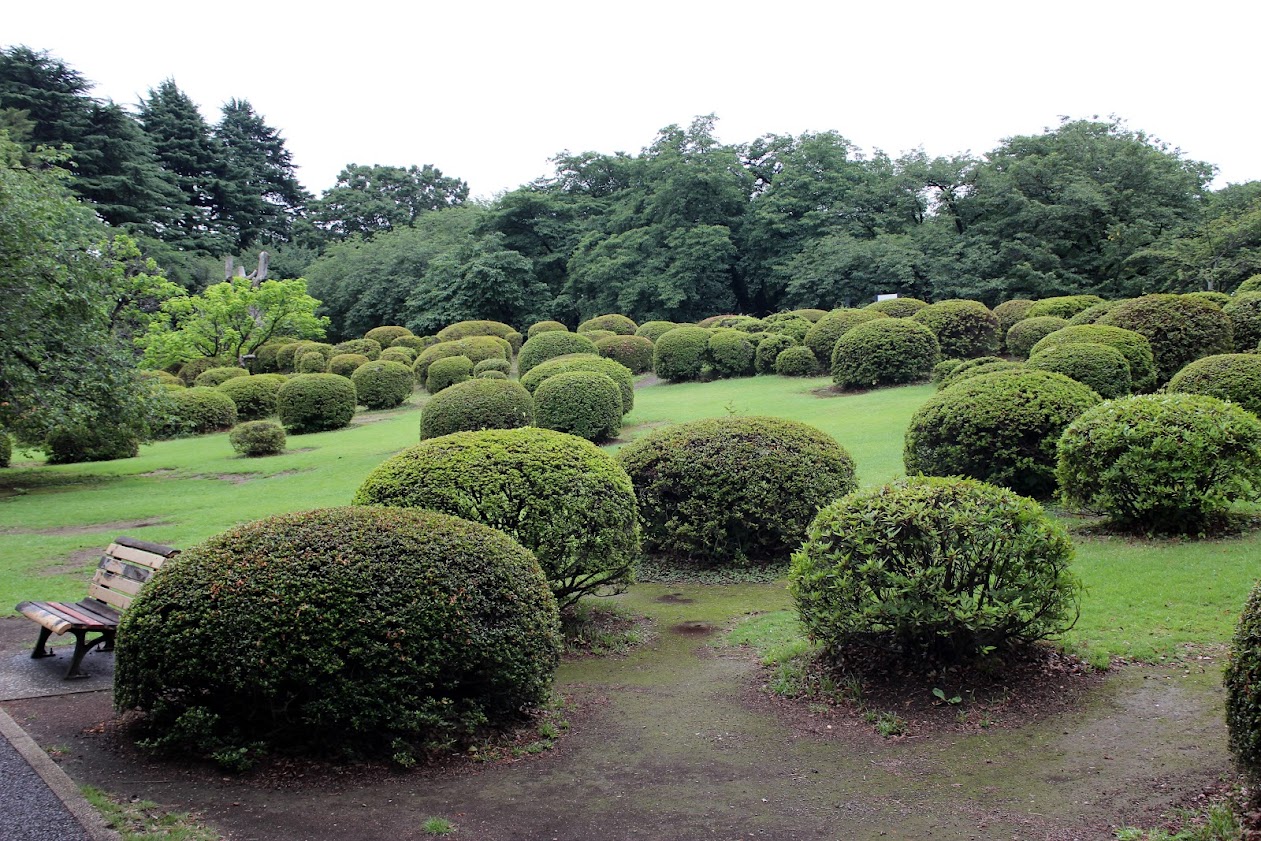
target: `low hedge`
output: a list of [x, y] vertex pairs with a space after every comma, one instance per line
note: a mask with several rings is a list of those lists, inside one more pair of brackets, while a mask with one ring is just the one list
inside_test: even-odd
[[541, 382], [534, 391], [536, 418], [535, 422], [538, 427], [568, 433], [596, 443], [602, 443], [616, 437], [621, 428], [622, 414], [622, 398], [617, 383], [603, 373], [575, 370], [558, 373]]
[[1033, 347], [1045, 337], [1069, 325], [1068, 319], [1054, 316], [1043, 316], [1024, 319], [1013, 325], [1007, 333], [1005, 339], [1005, 347], [1010, 355], [1022, 360], [1028, 358]]
[[1026, 313], [1027, 318], [1044, 317], [1056, 317], [1069, 319], [1093, 306], [1104, 303], [1104, 299], [1096, 295], [1090, 294], [1079, 294], [1075, 295], [1059, 296], [1036, 300]]
[[1185, 393], [1206, 395], [1234, 403], [1255, 415], [1261, 416], [1261, 355], [1254, 353], [1239, 353], [1204, 357], [1187, 365], [1176, 374], [1167, 385], [1166, 390], [1171, 393]]
[[1129, 394], [1132, 388], [1128, 362], [1118, 350], [1110, 346], [1094, 343], [1073, 343], [1046, 349], [1030, 357], [1026, 364], [1028, 368], [1062, 374], [1087, 386], [1104, 398], [1109, 399]]
[[485, 378], [480, 374], [473, 379], [455, 384], [433, 396], [423, 407], [420, 423], [420, 439], [425, 440], [457, 432], [490, 429], [511, 429], [534, 425], [535, 407], [533, 398], [520, 383], [503, 378], [497, 379]]
[[170, 413], [160, 433], [161, 437], [204, 434], [223, 431], [231, 428], [238, 420], [237, 408], [231, 397], [220, 389], [202, 386], [175, 390], [168, 393]]
[[[371, 361], [367, 356], [361, 354], [346, 353], [336, 355], [329, 360], [326, 372], [349, 378], [357, 368]], [[409, 376], [411, 370], [409, 365]]]
[[772, 334], [759, 343], [755, 352], [754, 369], [756, 374], [774, 374], [776, 360], [780, 353], [788, 348], [800, 346], [790, 335], [782, 334]]
[[685, 325], [674, 328], [660, 335], [654, 343], [653, 369], [658, 377], [664, 380], [675, 382], [699, 380], [706, 369], [708, 345], [710, 330], [696, 326]]
[[729, 328], [719, 328], [712, 330], [707, 342], [706, 353], [710, 367], [716, 377], [735, 377], [750, 376], [754, 374], [755, 345], [749, 339], [749, 335], [737, 329]]
[[621, 335], [602, 339], [596, 342], [597, 349], [600, 355], [613, 360], [625, 366], [634, 374], [641, 374], [651, 372], [652, 368], [654, 344], [651, 340], [641, 336], [631, 335], [632, 336]]
[[411, 368], [401, 362], [379, 361], [366, 363], [353, 371], [351, 378], [359, 403], [371, 410], [389, 409], [399, 406], [412, 395], [415, 385]]
[[1163, 384], [1185, 365], [1201, 357], [1233, 352], [1234, 348], [1231, 319], [1223, 310], [1209, 302], [1172, 294], [1155, 294], [1121, 302], [1096, 322], [1100, 325], [1107, 325], [1135, 331], [1149, 340], [1155, 364], [1158, 382]]
[[909, 318], [922, 309], [929, 306], [928, 302], [912, 297], [898, 297], [884, 300], [879, 300], [866, 305], [864, 309], [880, 312], [893, 318]]
[[831, 374], [834, 382], [842, 388], [851, 389], [922, 381], [928, 378], [940, 357], [939, 343], [930, 329], [908, 318], [892, 317], [861, 324], [847, 331], [836, 343], [831, 359]]
[[579, 324], [577, 329], [577, 333], [585, 333], [598, 330], [606, 330], [618, 335], [635, 335], [638, 327], [635, 321], [622, 314], [607, 314], [593, 317]]
[[367, 357], [369, 361], [378, 360], [383, 349], [382, 344], [374, 339], [363, 338], [344, 341], [334, 345], [334, 356], [344, 354], [355, 354]]
[[404, 326], [392, 325], [385, 325], [370, 329], [365, 333], [364, 338], [378, 343], [382, 350], [389, 348], [399, 339], [413, 335], [412, 331]]
[[998, 319], [987, 307], [977, 301], [963, 300], [947, 300], [932, 304], [916, 313], [912, 318], [932, 330], [939, 343], [942, 356], [949, 358], [969, 358], [992, 355], [998, 352], [1001, 338]]
[[219, 386], [218, 390], [227, 395], [236, 407], [238, 420], [243, 421], [259, 420], [276, 414], [277, 396], [287, 377], [279, 374], [257, 374], [247, 377], [231, 378]]
[[248, 376], [250, 372], [240, 367], [217, 367], [208, 369], [197, 375], [193, 382], [193, 386], [214, 388], [231, 379]]
[[575, 333], [547, 331], [528, 339], [522, 347], [517, 358], [519, 375], [523, 376], [536, 366], [550, 359], [571, 354], [582, 353], [598, 356], [598, 350], [593, 342], [586, 337]]
[[298, 434], [324, 431], [342, 428], [348, 425], [353, 417], [357, 404], [357, 397], [353, 383], [346, 378], [326, 373], [296, 375], [279, 388], [277, 396], [277, 412], [280, 421], [288, 432]]
[[822, 367], [809, 347], [800, 346], [786, 348], [776, 356], [774, 369], [776, 374], [781, 376], [804, 377], [816, 376], [822, 373]]
[[429, 394], [434, 395], [439, 393], [446, 388], [457, 383], [472, 379], [473, 363], [469, 358], [461, 355], [438, 359], [429, 365], [425, 383], [425, 389]]
[[286, 445], [286, 438], [283, 428], [274, 422], [261, 420], [255, 420], [237, 424], [229, 434], [229, 440], [232, 447], [238, 454], [249, 457], [257, 457], [275, 455], [283, 452]]
[[576, 354], [549, 359], [519, 378], [521, 383], [532, 395], [545, 380], [556, 374], [573, 371], [588, 371], [603, 374], [609, 377], [618, 385], [622, 400], [623, 414], [628, 413], [634, 408], [634, 376], [628, 368], [612, 359], [584, 354]]
[[1152, 391], [1156, 386], [1157, 374], [1150, 344], [1145, 337], [1133, 331], [1100, 324], [1070, 325], [1046, 336], [1031, 348], [1031, 354], [1036, 354], [1052, 348], [1075, 343], [1095, 343], [1107, 345], [1121, 352], [1129, 364], [1132, 388], [1136, 392]]
[[842, 309], [831, 310], [814, 323], [807, 333], [803, 344], [810, 349], [821, 364], [827, 364], [830, 360], [837, 341], [843, 334], [859, 324], [880, 318], [889, 318], [883, 313], [868, 309]]

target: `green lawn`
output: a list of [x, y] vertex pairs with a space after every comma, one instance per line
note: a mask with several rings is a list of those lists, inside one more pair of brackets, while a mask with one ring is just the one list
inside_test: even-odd
[[[19, 462], [0, 474], [0, 603], [9, 606], [25, 598], [79, 598], [94, 561], [66, 564], [72, 553], [102, 546], [117, 533], [129, 533], [184, 548], [239, 523], [286, 511], [347, 504], [367, 473], [388, 456], [418, 441], [419, 409], [425, 398], [421, 394], [400, 410], [360, 414], [354, 427], [334, 432], [290, 437], [286, 454], [262, 459], [236, 457], [224, 434], [145, 445], [139, 457], [122, 461], [54, 467]], [[1228, 640], [1247, 593], [1261, 573], [1261, 533], [1231, 539], [1159, 541], [1077, 536], [1077, 571], [1087, 586], [1080, 620], [1068, 639], [1070, 646], [1098, 657], [1109, 654], [1152, 660], [1179, 655], [1187, 645], [1216, 645]], [[832, 434], [855, 457], [860, 483], [870, 486], [900, 476], [903, 434], [912, 412], [934, 391], [930, 386], [903, 387], [850, 395], [818, 396], [830, 380], [759, 377], [700, 384], [660, 385], [637, 390], [635, 410], [625, 418], [624, 440], [666, 424], [729, 414], [765, 414], [799, 419]], [[141, 529], [118, 524], [156, 520], [160, 524]]]

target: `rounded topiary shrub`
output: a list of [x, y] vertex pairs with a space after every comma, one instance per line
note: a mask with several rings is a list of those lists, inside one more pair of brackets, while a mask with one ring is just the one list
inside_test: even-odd
[[1232, 640], [1225, 672], [1226, 716], [1229, 748], [1237, 764], [1253, 791], [1253, 802], [1257, 800], [1257, 791], [1261, 789], [1261, 583], [1254, 588], [1245, 604]]
[[1069, 325], [1066, 319], [1054, 316], [1043, 316], [1023, 319], [1012, 326], [1008, 331], [1005, 338], [1005, 346], [1009, 354], [1018, 359], [1027, 359], [1033, 347], [1045, 337]]
[[805, 318], [813, 323], [817, 323], [828, 311], [823, 309], [815, 308], [802, 308], [790, 311], [791, 313]]
[[1175, 374], [1166, 387], [1168, 392], [1206, 395], [1234, 403], [1255, 415], [1261, 416], [1261, 355], [1254, 353], [1239, 353], [1204, 357], [1189, 364]]
[[663, 334], [681, 325], [674, 322], [661, 320], [655, 320], [646, 322], [640, 325], [636, 331], [635, 335], [646, 338], [654, 342]]
[[435, 394], [452, 385], [472, 378], [473, 363], [466, 356], [453, 356], [435, 360], [429, 367], [425, 382], [425, 389], [431, 394]]
[[1230, 317], [1219, 308], [1209, 302], [1172, 294], [1155, 294], [1121, 302], [1095, 323], [1134, 331], [1148, 339], [1153, 354], [1159, 383], [1165, 383], [1183, 366], [1201, 357], [1233, 352], [1233, 332]]
[[1069, 568], [1075, 552], [1063, 529], [1046, 516], [1038, 504], [1005, 489], [968, 479], [911, 477], [884, 487], [852, 493], [824, 507], [809, 528], [807, 540], [793, 556], [789, 588], [807, 633], [834, 654], [856, 644], [890, 650], [931, 665], [969, 661], [1063, 633], [1074, 626], [1078, 613], [1081, 585]]
[[937, 339], [927, 327], [907, 318], [891, 317], [869, 322], [853, 327], [837, 341], [831, 359], [831, 372], [834, 383], [843, 388], [862, 388], [927, 380], [940, 355]]
[[770, 334], [787, 336], [793, 339], [794, 344], [804, 343], [805, 337], [813, 323], [802, 316], [793, 313], [779, 312], [762, 319], [764, 327], [764, 331]]
[[509, 379], [508, 374], [499, 370], [489, 369], [474, 374], [474, 379], [488, 379], [505, 380]]
[[497, 359], [510, 360], [513, 352], [511, 344], [504, 338], [497, 336], [471, 336], [457, 341], [463, 352], [459, 355], [465, 356], [475, 363], [489, 359]]
[[356, 391], [358, 402], [371, 410], [387, 409], [399, 406], [412, 394], [415, 384], [411, 368], [405, 364], [380, 360], [362, 365], [352, 373], [351, 379]]
[[764, 324], [761, 320], [752, 316], [737, 314], [721, 314], [708, 317], [697, 322], [697, 326], [707, 329], [725, 328], [745, 330], [752, 332], [761, 330]]
[[178, 435], [203, 434], [228, 430], [238, 421], [238, 415], [236, 405], [229, 395], [220, 389], [207, 387], [194, 387], [170, 391], [168, 395], [170, 413], [162, 431], [164, 437]]
[[362, 338], [344, 341], [334, 345], [334, 356], [344, 354], [355, 354], [367, 357], [371, 361], [379, 358], [383, 348], [380, 342], [373, 339]]
[[728, 328], [719, 328], [712, 331], [707, 343], [707, 355], [714, 374], [719, 377], [732, 377], [749, 376], [755, 373], [754, 368], [755, 346], [749, 339], [749, 335], [739, 330]]
[[1183, 294], [1189, 297], [1207, 301], [1223, 308], [1230, 302], [1232, 296], [1222, 292], [1202, 290]]
[[518, 367], [519, 375], [523, 376], [538, 364], [560, 356], [578, 353], [598, 355], [598, 351], [594, 343], [585, 336], [574, 333], [555, 331], [547, 331], [538, 334], [525, 342], [518, 355]]
[[434, 344], [420, 351], [413, 365], [413, 373], [418, 383], [424, 384], [427, 379], [429, 366], [434, 362], [440, 359], [458, 356], [464, 356], [465, 349], [459, 341], [451, 341]]
[[214, 388], [231, 379], [249, 376], [249, 372], [243, 368], [237, 367], [220, 367], [207, 369], [197, 376], [192, 384], [197, 387], [203, 387]]
[[186, 387], [184, 381], [174, 374], [164, 370], [144, 369], [137, 372], [143, 378], [154, 381], [159, 385], [165, 387], [174, 387], [181, 388]]
[[370, 329], [365, 334], [363, 338], [377, 342], [383, 350], [390, 347], [400, 338], [413, 335], [412, 331], [406, 327], [394, 325], [386, 325]]
[[[417, 352], [408, 347], [400, 346], [387, 347], [383, 349], [378, 359], [382, 361], [387, 361], [396, 362], [407, 365], [410, 369], [414, 362], [417, 355]], [[330, 359], [330, 367], [332, 362]]]
[[935, 365], [930, 375], [930, 382], [941, 387], [941, 385], [950, 374], [965, 364], [965, 360], [955, 359], [945, 359]]
[[622, 398], [617, 384], [607, 375], [590, 371], [567, 371], [549, 377], [535, 389], [534, 394], [537, 426], [571, 434], [600, 444], [615, 437], [621, 430], [622, 411]]
[[512, 326], [502, 322], [490, 320], [468, 320], [455, 323], [444, 328], [438, 332], [437, 337], [440, 341], [447, 341], [484, 336], [493, 336], [503, 339], [509, 343], [510, 352], [514, 353], [521, 345], [522, 336]]
[[1073, 343], [1046, 349], [1030, 357], [1026, 364], [1028, 368], [1049, 371], [1062, 374], [1087, 386], [1106, 399], [1122, 396], [1131, 393], [1131, 384], [1129, 366], [1124, 356], [1113, 347], [1095, 343]]
[[1261, 292], [1243, 292], [1230, 297], [1223, 307], [1223, 312], [1231, 319], [1233, 330], [1234, 348], [1241, 351], [1255, 349], [1261, 341]]
[[1101, 297], [1091, 294], [1059, 296], [1036, 300], [1026, 313], [1027, 318], [1044, 317], [1056, 317], [1069, 319], [1081, 312], [1104, 302]]
[[816, 376], [822, 374], [822, 367], [810, 348], [804, 346], [788, 347], [775, 357], [774, 372], [781, 376], [804, 377]]
[[280, 421], [288, 432], [298, 434], [324, 431], [342, 428], [348, 425], [353, 417], [357, 404], [357, 397], [353, 383], [349, 379], [332, 374], [317, 374], [296, 375], [281, 386], [277, 396], [277, 412]]
[[268, 417], [276, 413], [277, 397], [279, 390], [288, 379], [283, 375], [275, 374], [257, 374], [247, 377], [239, 377], [228, 380], [219, 386], [218, 390], [229, 397], [235, 405], [239, 421], [252, 421]]
[[628, 368], [612, 359], [584, 354], [576, 354], [547, 360], [520, 378], [521, 383], [532, 395], [546, 379], [558, 374], [573, 371], [588, 371], [606, 375], [618, 385], [622, 400], [623, 414], [630, 412], [634, 406], [634, 377]]
[[328, 363], [326, 372], [349, 378], [356, 369], [370, 361], [366, 355], [347, 353], [333, 356]]
[[908, 475], [964, 476], [1008, 487], [1021, 494], [1047, 499], [1055, 492], [1056, 444], [1066, 426], [1101, 399], [1086, 386], [1059, 374], [1029, 370], [992, 373], [971, 377], [946, 388], [929, 399], [914, 413], [905, 436], [904, 461]]
[[1036, 354], [1052, 348], [1075, 343], [1094, 343], [1107, 345], [1121, 352], [1129, 364], [1132, 389], [1137, 392], [1150, 391], [1156, 387], [1156, 369], [1150, 345], [1146, 338], [1133, 331], [1099, 324], [1072, 325], [1049, 334], [1031, 348], [1031, 354]]
[[99, 426], [89, 427], [74, 427], [58, 429], [48, 435], [43, 447], [48, 464], [69, 464], [86, 462], [107, 461], [135, 457], [139, 451], [139, 438], [132, 429], [122, 427]]
[[280, 454], [284, 451], [286, 444], [285, 432], [280, 425], [270, 421], [255, 420], [238, 424], [229, 434], [229, 440], [232, 447], [237, 453], [249, 457], [256, 457]]
[[1094, 305], [1080, 312], [1069, 319], [1070, 326], [1093, 324], [1118, 305], [1121, 301], [1117, 300], [1114, 301], [1106, 301], [1102, 303]]
[[710, 330], [696, 326], [684, 325], [668, 331], [658, 337], [654, 344], [653, 370], [660, 379], [675, 382], [688, 381], [700, 379], [705, 369]]
[[118, 634], [114, 699], [116, 709], [145, 711], [145, 726], [158, 746], [239, 765], [257, 751], [387, 757], [408, 765], [425, 752], [456, 748], [480, 730], [517, 722], [525, 710], [547, 702], [559, 657], [558, 612], [532, 554], [509, 537], [484, 526], [430, 511], [361, 506], [286, 514], [234, 528], [182, 553], [151, 580], [125, 614]]
[[533, 428], [454, 433], [422, 442], [385, 461], [369, 475], [354, 496], [354, 504], [426, 508], [465, 517], [506, 532], [536, 554], [555, 596], [563, 607], [573, 603], [582, 595], [608, 589], [617, 590], [630, 582], [639, 547], [636, 504], [631, 482], [617, 461], [592, 443], [565, 433]]
[[606, 330], [618, 335], [634, 335], [639, 326], [633, 320], [623, 314], [607, 314], [593, 317], [579, 324], [576, 332], [583, 333], [601, 330]]
[[395, 339], [390, 346], [393, 347], [403, 347], [415, 351], [418, 357], [423, 350], [436, 344], [440, 343], [436, 337], [432, 336], [421, 337], [413, 335], [406, 335]]
[[801, 541], [818, 507], [856, 488], [853, 459], [836, 441], [819, 430], [799, 422], [780, 418], [735, 416], [695, 421], [662, 428], [623, 447], [617, 454], [634, 484], [644, 525], [645, 547], [651, 551], [681, 556], [712, 565], [783, 560]]
[[481, 360], [474, 365], [473, 372], [475, 376], [479, 375], [486, 371], [497, 371], [506, 374], [510, 372], [511, 368], [511, 364], [508, 360], [496, 358]]
[[966, 300], [947, 300], [932, 304], [916, 313], [912, 318], [928, 327], [938, 339], [942, 356], [952, 358], [969, 358], [992, 355], [998, 353], [1000, 342], [999, 321], [992, 311], [979, 302]]
[[999, 357], [979, 357], [974, 359], [962, 360], [953, 360], [955, 364], [947, 371], [943, 371], [937, 382], [939, 390], [946, 388], [964, 379], [985, 374], [1008, 370], [1019, 370], [1023, 368], [1022, 363], [1009, 361]]
[[882, 300], [867, 304], [864, 308], [885, 314], [893, 318], [909, 318], [929, 304], [923, 300], [911, 297], [900, 297]]
[[276, 352], [276, 361], [277, 371], [283, 373], [293, 372], [296, 367], [298, 354], [306, 349], [309, 342], [301, 340], [280, 344]]
[[296, 373], [303, 374], [323, 373], [327, 372], [329, 358], [324, 355], [320, 350], [306, 350], [299, 355], [296, 362]]
[[755, 352], [754, 369], [756, 374], [775, 374], [775, 362], [780, 353], [789, 348], [800, 346], [790, 335], [782, 334], [771, 334], [759, 343]]
[[814, 323], [807, 333], [803, 344], [812, 351], [816, 359], [825, 364], [829, 361], [837, 341], [845, 332], [857, 325], [876, 319], [890, 317], [883, 313], [869, 309], [836, 309], [827, 313]]
[[998, 319], [1000, 335], [1005, 336], [1013, 325], [1027, 318], [1028, 311], [1034, 302], [1027, 299], [1011, 299], [998, 304], [993, 310], [994, 315]]
[[594, 343], [598, 344], [603, 339], [620, 335], [610, 330], [594, 329], [590, 329], [582, 332], [581, 334], [589, 339]]
[[278, 352], [282, 344], [287, 344], [290, 340], [281, 341], [273, 340], [255, 349], [253, 359], [247, 360], [249, 371], [254, 374], [265, 373], [279, 373]]
[[208, 358], [198, 358], [186, 362], [181, 365], [178, 372], [178, 377], [188, 386], [194, 385], [196, 378], [206, 371], [217, 368], [231, 367], [226, 360]]
[[484, 378], [484, 372], [473, 379], [456, 384], [433, 396], [423, 407], [420, 424], [420, 438], [423, 440], [462, 431], [474, 431], [486, 429], [511, 429], [533, 425], [535, 414], [534, 399], [519, 382], [509, 380], [502, 376], [498, 379]]
[[642, 374], [652, 371], [653, 354], [654, 346], [652, 341], [642, 336], [630, 335], [619, 335], [602, 339], [596, 342], [597, 349], [600, 355], [624, 365], [634, 374]]
[[1255, 274], [1242, 281], [1238, 287], [1234, 291], [1235, 294], [1254, 292], [1261, 292], [1261, 274]]
[[1105, 513], [1121, 525], [1138, 531], [1195, 532], [1224, 515], [1235, 500], [1256, 498], [1261, 492], [1261, 420], [1243, 409], [1209, 396], [1190, 394], [1157, 394], [1136, 396], [1110, 401], [1085, 412], [1066, 429], [1059, 443], [1058, 475], [1066, 501]]
[[564, 332], [568, 332], [568, 327], [564, 324], [558, 321], [552, 320], [545, 320], [534, 323], [528, 328], [526, 338], [532, 338], [539, 333], [555, 331]]

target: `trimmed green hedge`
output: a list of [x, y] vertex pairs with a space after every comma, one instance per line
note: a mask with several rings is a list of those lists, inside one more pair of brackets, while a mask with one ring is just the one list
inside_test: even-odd
[[1000, 343], [999, 321], [992, 311], [979, 302], [967, 300], [947, 300], [932, 304], [916, 313], [912, 318], [932, 330], [938, 340], [942, 356], [949, 358], [969, 358], [993, 355], [998, 352]]
[[422, 442], [385, 461], [368, 476], [355, 495], [354, 504], [425, 508], [462, 516], [503, 531], [535, 552], [556, 598], [564, 607], [583, 595], [606, 589], [619, 590], [631, 581], [639, 547], [636, 504], [631, 482], [615, 459], [587, 441], [572, 435], [534, 428], [455, 433]]
[[241, 377], [230, 379], [219, 386], [218, 390], [228, 396], [236, 407], [238, 420], [245, 421], [258, 420], [275, 415], [279, 390], [287, 380], [286, 376], [278, 374], [256, 374], [248, 377]]
[[774, 372], [781, 376], [806, 377], [816, 376], [822, 373], [822, 367], [810, 348], [804, 346], [788, 347], [779, 353], [775, 359]]
[[552, 320], [544, 320], [533, 324], [528, 328], [526, 338], [532, 338], [539, 333], [553, 331], [568, 332], [568, 327], [564, 324], [558, 321]]
[[[333, 356], [328, 362], [327, 373], [349, 378], [357, 368], [371, 361], [367, 356], [360, 354], [346, 353]], [[409, 377], [411, 372], [409, 365]]]
[[385, 325], [370, 329], [365, 333], [364, 338], [377, 342], [383, 350], [393, 346], [398, 339], [415, 335], [406, 327], [395, 325]]
[[859, 324], [880, 318], [889, 318], [883, 313], [868, 309], [842, 309], [831, 310], [813, 324], [807, 333], [803, 344], [810, 349], [821, 364], [825, 364], [830, 360], [837, 341], [843, 334]]
[[412, 395], [415, 385], [411, 368], [403, 363], [385, 361], [376, 361], [363, 364], [352, 373], [351, 379], [356, 391], [358, 402], [369, 409], [376, 410], [393, 408], [400, 405]]
[[1087, 386], [1104, 398], [1109, 399], [1129, 394], [1132, 387], [1128, 362], [1118, 350], [1110, 346], [1094, 343], [1072, 343], [1046, 349], [1030, 357], [1026, 364], [1028, 368], [1049, 371], [1062, 374]]
[[1021, 360], [1028, 358], [1033, 347], [1045, 337], [1069, 325], [1066, 319], [1054, 315], [1023, 319], [1012, 326], [1008, 331], [1005, 338], [1005, 346], [1009, 354]]
[[1098, 320], [1097, 324], [1113, 326], [1134, 331], [1148, 339], [1153, 354], [1159, 383], [1165, 383], [1183, 366], [1200, 357], [1233, 352], [1233, 330], [1230, 317], [1219, 308], [1209, 302], [1172, 294], [1155, 294], [1121, 302]]
[[1204, 357], [1187, 365], [1176, 374], [1166, 386], [1169, 393], [1186, 393], [1206, 395], [1234, 403], [1255, 415], [1261, 416], [1261, 355], [1254, 353], [1239, 353]]
[[506, 374], [511, 371], [511, 364], [508, 360], [496, 358], [481, 360], [474, 365], [473, 371], [474, 377], [488, 370], [498, 371]]
[[275, 455], [283, 452], [286, 445], [286, 437], [283, 428], [274, 422], [261, 420], [254, 420], [238, 424], [229, 434], [229, 441], [235, 452], [248, 457], [257, 457]]
[[759, 342], [755, 352], [754, 369], [756, 374], [774, 374], [776, 360], [780, 353], [788, 348], [800, 346], [790, 335], [782, 334], [772, 334]]
[[837, 342], [831, 358], [831, 372], [834, 383], [843, 388], [859, 388], [915, 382], [927, 379], [940, 357], [939, 343], [930, 329], [908, 318], [892, 317], [858, 325], [846, 332]]
[[998, 319], [1000, 335], [1005, 337], [1012, 326], [1025, 319], [1034, 302], [1027, 299], [1011, 299], [998, 304], [993, 310], [994, 315]]
[[697, 380], [701, 378], [706, 368], [708, 343], [710, 334], [709, 330], [697, 326], [683, 325], [661, 334], [654, 343], [653, 369], [658, 377], [664, 380], [675, 382]]
[[634, 485], [645, 530], [645, 547], [651, 551], [688, 557], [713, 565], [783, 560], [801, 541], [818, 507], [856, 488], [853, 459], [836, 441], [821, 431], [800, 422], [780, 418], [735, 416], [677, 424], [660, 429], [623, 447], [617, 455]]
[[1234, 294], [1253, 292], [1261, 292], [1261, 274], [1255, 274], [1242, 281], [1238, 287], [1234, 290]]
[[[1261, 787], [1261, 582], [1252, 591], [1244, 606], [1232, 640], [1225, 672], [1226, 716], [1229, 749], [1253, 792], [1253, 803], [1257, 800], [1257, 792]], [[1254, 278], [1261, 282], [1261, 275]]]
[[712, 330], [707, 342], [706, 355], [715, 377], [735, 377], [750, 376], [754, 374], [755, 346], [748, 334], [740, 330], [731, 328], [717, 328]]
[[621, 314], [606, 314], [591, 318], [579, 324], [577, 330], [578, 334], [598, 330], [606, 330], [618, 335], [634, 335], [639, 327], [631, 318]]
[[357, 354], [366, 357], [370, 361], [378, 360], [383, 349], [381, 343], [373, 339], [363, 338], [344, 341], [334, 345], [334, 356], [342, 354]]
[[353, 383], [346, 378], [327, 373], [321, 374], [298, 374], [282, 385], [277, 395], [277, 411], [280, 421], [288, 432], [295, 434], [325, 431], [342, 428], [348, 425], [353, 417], [357, 404], [357, 397]]
[[651, 340], [641, 336], [633, 335], [629, 336], [621, 335], [602, 339], [596, 342], [597, 349], [600, 355], [613, 360], [625, 366], [634, 374], [641, 374], [651, 372], [652, 368], [654, 344]]
[[865, 305], [864, 309], [880, 312], [893, 318], [910, 318], [918, 311], [928, 306], [928, 302], [912, 297], [899, 297], [890, 299], [880, 300]]
[[298, 374], [326, 373], [330, 357], [326, 357], [319, 349], [306, 349], [297, 357], [295, 369]]
[[539, 386], [550, 377], [562, 373], [574, 371], [588, 371], [606, 375], [618, 385], [622, 400], [623, 414], [628, 413], [634, 408], [634, 376], [628, 368], [612, 359], [584, 354], [574, 354], [547, 360], [521, 377], [519, 382], [533, 395]]
[[160, 431], [160, 437], [206, 434], [230, 429], [238, 420], [237, 408], [230, 396], [220, 389], [202, 386], [191, 387], [168, 392], [170, 415]]
[[182, 553], [163, 567], [124, 614], [118, 637], [113, 703], [119, 711], [142, 710], [152, 745], [211, 758], [239, 768], [264, 751], [355, 757], [388, 757], [406, 766], [427, 752], [456, 750], [484, 727], [504, 727], [549, 699], [560, 646], [557, 609], [533, 556], [512, 539], [487, 527], [435, 512], [363, 507], [319, 510], [288, 514], [234, 528]]
[[520, 383], [503, 378], [499, 379], [484, 378], [480, 374], [473, 379], [456, 384], [435, 395], [424, 405], [420, 423], [420, 440], [438, 437], [456, 432], [489, 429], [510, 429], [534, 425], [535, 407], [533, 398]]
[[792, 313], [780, 312], [771, 315], [763, 319], [764, 331], [770, 334], [787, 336], [793, 339], [794, 344], [802, 344], [813, 322], [800, 315]]
[[575, 333], [548, 331], [540, 333], [526, 341], [518, 355], [518, 367], [519, 375], [523, 376], [536, 366], [550, 359], [565, 355], [582, 353], [598, 356], [596, 345], [586, 337]]
[[382, 361], [388, 361], [401, 363], [407, 365], [410, 369], [418, 355], [416, 351], [408, 347], [402, 346], [393, 346], [384, 348], [379, 358]]
[[208, 369], [197, 375], [192, 386], [214, 388], [231, 379], [248, 376], [250, 372], [240, 367], [218, 367]]
[[596, 443], [601, 443], [616, 437], [621, 428], [622, 414], [622, 396], [617, 384], [608, 375], [591, 371], [574, 370], [558, 373], [541, 382], [534, 391], [536, 425], [541, 428], [569, 433]]
[[1053, 348], [1075, 343], [1095, 343], [1110, 346], [1121, 352], [1129, 364], [1132, 388], [1137, 392], [1150, 391], [1156, 387], [1156, 369], [1150, 344], [1145, 337], [1133, 331], [1100, 324], [1070, 325], [1046, 336], [1031, 348], [1031, 354], [1036, 354]]
[[416, 381], [423, 385], [427, 381], [429, 365], [440, 359], [461, 356], [465, 356], [465, 347], [458, 341], [451, 341], [437, 343], [420, 350], [412, 367]]
[[429, 365], [424, 388], [432, 395], [437, 394], [449, 386], [472, 379], [473, 363], [468, 357], [460, 356], [445, 357], [434, 361]]

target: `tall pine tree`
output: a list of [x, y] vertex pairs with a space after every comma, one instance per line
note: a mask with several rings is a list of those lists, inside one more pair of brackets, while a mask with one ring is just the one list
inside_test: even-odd
[[231, 219], [237, 235], [236, 248], [242, 250], [254, 245], [265, 246], [286, 242], [291, 239], [293, 222], [301, 216], [310, 196], [297, 180], [291, 155], [278, 131], [265, 123], [248, 101], [233, 98], [223, 106], [221, 119], [213, 133], [223, 149], [225, 165], [225, 213]]

